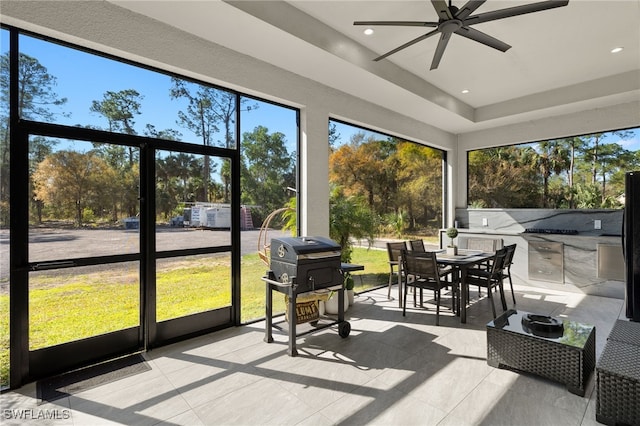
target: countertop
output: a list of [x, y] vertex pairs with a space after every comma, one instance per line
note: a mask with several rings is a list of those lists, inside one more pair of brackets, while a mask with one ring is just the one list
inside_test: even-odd
[[[490, 229], [470, 228], [458, 228], [459, 234], [501, 235], [510, 236], [519, 236], [524, 237], [529, 236], [560, 237], [564, 238], [567, 237], [577, 237], [582, 238], [586, 237], [593, 238], [608, 238], [621, 239], [621, 234], [613, 234], [599, 233], [597, 229], [592, 232], [581, 232], [577, 234], [548, 233], [526, 232], [523, 230], [519, 231]], [[446, 228], [439, 231], [442, 233], [446, 232]]]

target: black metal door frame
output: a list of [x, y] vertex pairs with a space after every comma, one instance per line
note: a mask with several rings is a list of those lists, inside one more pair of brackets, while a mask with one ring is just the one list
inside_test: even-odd
[[[140, 147], [140, 252], [135, 254], [69, 259], [59, 263], [49, 262], [48, 269], [136, 261], [140, 263], [140, 320], [138, 326], [80, 340], [31, 351], [29, 349], [29, 272], [43, 268], [41, 264], [29, 262], [29, 221], [11, 220], [10, 247], [10, 336], [10, 388], [16, 388], [27, 382], [117, 356], [144, 350], [188, 337], [239, 324], [239, 265], [240, 215], [232, 215], [232, 244], [228, 246], [184, 250], [166, 253], [155, 253], [155, 153], [157, 149], [212, 155], [228, 158], [232, 161], [232, 211], [239, 211], [239, 155], [237, 150], [198, 146], [81, 128], [28, 121], [18, 121], [11, 129], [11, 217], [29, 217], [29, 194], [23, 183], [29, 181], [28, 154], [28, 140], [31, 135], [106, 143]], [[231, 251], [232, 261], [232, 306], [156, 323], [155, 262], [160, 258]]]
[[[26, 382], [122, 354], [135, 352], [141, 349], [142, 327], [138, 326], [80, 340], [30, 351], [29, 346], [29, 273], [33, 271], [58, 269], [136, 261], [141, 263], [141, 253], [133, 254], [66, 259], [59, 262], [55, 260], [48, 262], [29, 262], [29, 220], [11, 220], [10, 251], [10, 341], [10, 387], [14, 388]], [[11, 127], [11, 203], [10, 207], [11, 217], [18, 218], [29, 218], [29, 192], [24, 183], [29, 181], [28, 153], [30, 135], [88, 141], [111, 143], [118, 140], [118, 136], [105, 132], [19, 120]]]

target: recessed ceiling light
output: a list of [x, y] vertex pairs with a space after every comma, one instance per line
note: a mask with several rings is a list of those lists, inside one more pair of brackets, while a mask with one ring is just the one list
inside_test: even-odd
[[470, 90], [468, 89], [464, 89], [460, 92], [463, 94], [466, 94], [470, 92]]
[[617, 53], [621, 52], [624, 48], [622, 47], [616, 47], [611, 50], [611, 53]]
[[374, 32], [374, 30], [370, 28], [368, 28], [364, 30], [364, 34], [367, 35], [372, 35]]

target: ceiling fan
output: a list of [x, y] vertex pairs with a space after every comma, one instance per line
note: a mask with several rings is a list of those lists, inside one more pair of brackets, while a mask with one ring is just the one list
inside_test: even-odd
[[410, 21], [355, 21], [353, 25], [378, 26], [408, 26], [431, 27], [435, 29], [400, 46], [374, 59], [374, 61], [379, 61], [410, 46], [441, 32], [441, 35], [430, 67], [431, 71], [437, 68], [452, 34], [454, 33], [504, 52], [508, 50], [511, 46], [487, 34], [470, 27], [472, 25], [519, 15], [531, 13], [568, 5], [568, 0], [561, 1], [551, 0], [511, 7], [503, 9], [472, 15], [470, 15], [487, 0], [470, 0], [460, 9], [452, 5], [450, 0], [448, 6], [446, 0], [431, 0], [439, 18], [438, 22]]

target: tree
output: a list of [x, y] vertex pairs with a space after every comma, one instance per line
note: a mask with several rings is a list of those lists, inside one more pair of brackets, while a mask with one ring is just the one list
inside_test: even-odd
[[222, 197], [223, 201], [228, 203], [230, 200], [230, 195], [231, 173], [231, 163], [227, 158], [222, 159], [222, 163], [220, 172], [220, 176], [222, 181], [223, 191]]
[[[69, 115], [58, 109], [67, 102], [67, 98], [59, 97], [54, 89], [57, 83], [56, 77], [48, 73], [47, 68], [41, 64], [37, 59], [21, 52], [19, 56], [18, 87], [18, 113], [21, 119], [48, 121], [53, 121], [57, 114]], [[0, 201], [3, 212], [1, 222], [6, 223], [9, 216], [4, 214], [6, 204], [8, 210], [9, 188], [9, 57], [8, 52], [0, 56], [0, 98], [7, 101], [0, 102]], [[33, 141], [30, 147], [30, 156], [32, 161], [40, 157], [45, 153], [44, 149], [51, 149], [55, 142], [49, 140], [46, 146], [40, 144], [41, 138]], [[36, 209], [40, 218], [41, 212], [41, 206], [36, 202]], [[58, 111], [53, 107], [57, 107]]]
[[[108, 130], [112, 132], [120, 132], [131, 135], [136, 135], [137, 133], [134, 128], [135, 124], [134, 117], [141, 114], [140, 109], [143, 96], [133, 89], [127, 89], [116, 92], [110, 91], [105, 92], [102, 101], [93, 100], [89, 111], [98, 113], [104, 116], [108, 121]], [[133, 148], [129, 146], [129, 164], [132, 166], [135, 160]]]
[[[45, 158], [53, 152], [53, 149], [58, 142], [55, 140], [39, 136], [33, 136], [29, 141], [29, 165], [30, 187], [34, 189], [33, 177], [32, 177], [38, 166]], [[36, 197], [33, 193], [31, 197], [31, 203], [36, 212], [35, 219], [38, 224], [42, 223], [43, 215], [43, 202]]]
[[[208, 146], [213, 146], [213, 136], [219, 130], [216, 124], [220, 121], [221, 115], [215, 111], [217, 90], [209, 87], [197, 85], [197, 89], [194, 94], [190, 88], [195, 85], [189, 84], [182, 79], [172, 78], [172, 87], [170, 91], [171, 99], [186, 98], [188, 102], [186, 112], [182, 111], [178, 111], [178, 124], [190, 130], [199, 137], [202, 138], [203, 145]], [[208, 155], [204, 159], [204, 195], [208, 197], [208, 187], [211, 174], [210, 169], [210, 159]], [[230, 132], [230, 124], [228, 123], [227, 131]], [[204, 201], [210, 201], [206, 197]], [[229, 143], [228, 139], [225, 144]], [[227, 133], [227, 138], [230, 137]]]
[[[137, 175], [134, 169], [138, 159], [138, 149], [131, 146], [124, 147], [107, 144], [94, 143], [94, 146], [108, 162], [113, 169], [117, 171], [117, 176], [114, 184], [123, 196], [121, 200], [123, 204], [122, 208], [127, 212], [128, 216], [135, 216], [137, 212], [137, 198], [138, 186]], [[119, 132], [131, 135], [137, 135], [134, 118], [141, 113], [140, 109], [143, 96], [134, 89], [127, 89], [116, 92], [112, 91], [105, 92], [101, 101], [93, 100], [90, 108], [91, 112], [99, 113], [108, 120], [108, 130], [112, 132]], [[115, 203], [112, 208], [112, 220], [117, 221], [118, 215], [117, 200], [113, 199]], [[125, 151], [129, 154], [123, 157]]]
[[289, 200], [287, 187], [295, 187], [295, 174], [293, 170], [295, 163], [287, 149], [285, 135], [279, 132], [269, 134], [268, 128], [258, 125], [253, 132], [245, 132], [242, 139], [241, 152], [243, 167], [241, 175], [242, 195], [243, 204], [256, 205], [258, 213], [264, 218], [270, 212], [283, 206]]
[[33, 175], [36, 198], [57, 208], [62, 214], [66, 214], [75, 218], [75, 222], [79, 226], [83, 224], [83, 211], [92, 202], [96, 202], [109, 190], [109, 186], [115, 177], [113, 172], [105, 161], [98, 157], [95, 152], [81, 153], [74, 151], [62, 150], [47, 156], [38, 166]]
[[205, 197], [202, 177], [203, 169], [203, 161], [192, 154], [180, 153], [176, 153], [156, 160], [157, 166], [157, 177], [160, 187], [165, 191], [169, 192], [171, 200], [170, 203], [174, 205], [169, 207], [169, 211], [177, 204], [188, 202], [194, 202]]
[[136, 134], [134, 127], [135, 124], [134, 117], [140, 114], [141, 101], [143, 97], [135, 89], [129, 89], [116, 92], [110, 91], [105, 92], [102, 101], [93, 100], [90, 110], [103, 115], [108, 121], [109, 126], [108, 130], [112, 132], [120, 132], [132, 135]]
[[599, 208], [601, 204], [602, 197], [599, 186], [597, 184], [589, 183], [581, 183], [576, 185], [576, 196], [575, 194], [576, 204], [577, 208], [584, 209], [592, 209]]
[[348, 263], [351, 261], [352, 247], [351, 239], [367, 239], [371, 246], [377, 229], [377, 221], [376, 216], [364, 201], [362, 197], [352, 196], [346, 196], [344, 192], [340, 186], [333, 186], [330, 195], [330, 238], [339, 243], [341, 247], [341, 261]]
[[602, 197], [601, 201], [603, 206], [607, 197], [607, 182], [608, 176], [623, 165], [627, 151], [620, 145], [616, 143], [608, 143], [610, 144], [603, 145], [600, 150], [599, 161], [599, 166], [601, 182], [601, 189]]
[[607, 155], [606, 152], [601, 152], [601, 144], [607, 136], [614, 136], [622, 140], [626, 140], [633, 136], [633, 132], [626, 130], [620, 130], [607, 133], [596, 133], [582, 136], [586, 143], [583, 153], [585, 161], [590, 161], [591, 165], [591, 183], [596, 185], [600, 163], [600, 155]]
[[550, 140], [538, 143], [537, 148], [537, 153], [536, 162], [542, 176], [543, 189], [542, 198], [542, 208], [549, 208], [549, 179], [552, 173], [559, 174], [566, 168], [569, 162], [567, 152], [557, 140]]
[[[390, 173], [395, 174], [397, 193], [396, 202], [397, 210], [407, 212], [409, 222], [414, 229], [428, 226], [433, 219], [441, 219], [442, 193], [442, 153], [431, 148], [414, 143], [398, 141], [396, 153], [389, 163], [391, 167]], [[395, 214], [395, 220], [400, 219], [401, 215]]]
[[144, 134], [147, 136], [155, 138], [176, 141], [180, 141], [183, 135], [178, 131], [174, 129], [170, 129], [158, 130], [151, 124], [146, 124]]
[[329, 123], [329, 134], [328, 139], [330, 150], [334, 150], [333, 149], [337, 141], [340, 140], [341, 136], [337, 129], [336, 123], [331, 121]]
[[[218, 120], [222, 122], [224, 129], [224, 147], [231, 149], [235, 147], [234, 127], [238, 100], [239, 99], [240, 108], [239, 112], [257, 110], [259, 107], [257, 102], [250, 103], [249, 98], [243, 97], [237, 97], [234, 93], [223, 91], [218, 91], [213, 99], [214, 103], [214, 112], [217, 116]], [[224, 192], [223, 199], [226, 203], [230, 201], [231, 169], [230, 160], [223, 158], [220, 174], [223, 184]]]
[[[52, 121], [56, 114], [68, 115], [63, 112], [56, 112], [51, 109], [52, 106], [62, 106], [67, 102], [67, 98], [60, 98], [54, 90], [57, 83], [56, 77], [49, 74], [46, 67], [41, 64], [37, 59], [21, 52], [19, 58], [19, 69], [18, 112], [21, 119], [48, 121]], [[0, 96], [8, 101], [0, 104], [3, 118], [8, 119], [9, 79], [9, 52], [0, 56]]]
[[580, 137], [572, 137], [574, 138], [561, 139], [560, 142], [568, 152], [569, 163], [567, 171], [567, 178], [569, 201], [568, 208], [575, 208], [574, 195], [574, 176], [576, 165], [576, 157], [578, 153], [584, 150], [586, 146], [586, 142]]
[[353, 135], [349, 143], [332, 150], [329, 161], [330, 175], [330, 182], [341, 186], [346, 196], [356, 196], [365, 199], [370, 209], [379, 217], [385, 218], [388, 228], [395, 233], [404, 229], [408, 224], [415, 229], [423, 229], [432, 226], [432, 221], [441, 218], [442, 202], [442, 153], [432, 148], [394, 138], [378, 139], [374, 136], [367, 137], [362, 131]]
[[[603, 133], [589, 134], [580, 136], [509, 147], [491, 148], [469, 152], [469, 205], [509, 208], [544, 207], [553, 208], [615, 208], [620, 206], [618, 198], [624, 191], [624, 172], [640, 167], [640, 151], [631, 152], [623, 148], [623, 142], [611, 143], [610, 139], [617, 138], [621, 141], [632, 138], [640, 129], [633, 129]], [[539, 202], [531, 205], [531, 199], [529, 195], [539, 191], [541, 188], [542, 192]], [[532, 169], [536, 171], [537, 177], [531, 174]], [[512, 170], [510, 175], [504, 172]], [[497, 198], [504, 198], [500, 203]]]
[[384, 193], [388, 193], [389, 175], [385, 165], [387, 161], [395, 152], [396, 147], [394, 143], [386, 143], [376, 140], [374, 136], [366, 137], [364, 133], [360, 132], [352, 135], [350, 143], [341, 146], [330, 155], [330, 181], [338, 183], [344, 187], [347, 195], [362, 194], [366, 199], [371, 209], [375, 209], [379, 200], [386, 200]]
[[468, 188], [469, 198], [469, 205], [480, 206], [492, 208], [503, 208], [516, 206], [522, 208], [540, 207], [539, 201], [534, 195], [540, 192], [541, 179], [538, 173], [535, 160], [537, 153], [529, 146], [523, 147], [511, 146], [472, 151], [468, 155], [469, 166]]
[[[249, 99], [243, 97], [239, 99], [235, 93], [204, 86], [188, 83], [183, 80], [172, 78], [172, 87], [169, 92], [172, 99], [178, 99], [183, 98], [187, 100], [187, 110], [178, 112], [178, 124], [190, 130], [200, 138], [204, 146], [213, 146], [215, 134], [219, 131], [218, 124], [222, 125], [224, 129], [224, 141], [218, 141], [218, 145], [230, 149], [235, 146], [235, 125], [238, 108], [238, 102], [241, 106], [247, 104], [244, 111], [254, 110], [258, 108], [258, 103], [249, 104]], [[221, 174], [224, 188], [224, 201], [230, 200], [230, 175]], [[209, 193], [208, 188], [210, 178], [210, 158], [205, 155], [205, 193]], [[221, 172], [230, 170], [228, 166], [223, 165]]]

